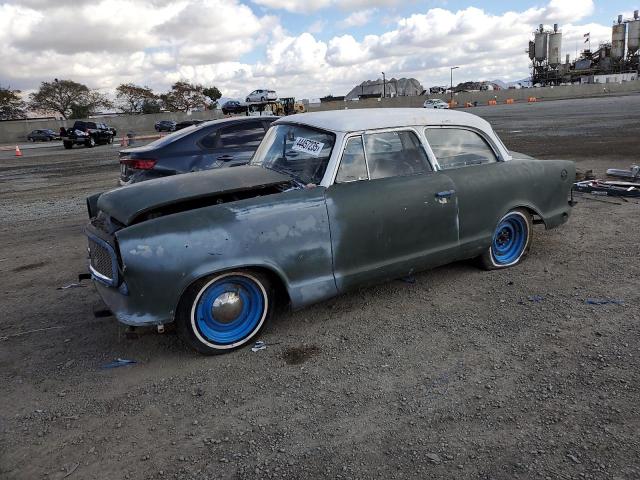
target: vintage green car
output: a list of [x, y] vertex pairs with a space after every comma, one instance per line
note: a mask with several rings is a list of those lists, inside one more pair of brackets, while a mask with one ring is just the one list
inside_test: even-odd
[[279, 301], [296, 310], [349, 290], [458, 260], [475, 258], [487, 269], [505, 268], [519, 263], [531, 245], [533, 223], [543, 223], [548, 230], [567, 221], [572, 205], [570, 194], [576, 173], [572, 161], [542, 161], [508, 151], [487, 122], [474, 115], [452, 111], [416, 109], [363, 109], [300, 114], [280, 119], [272, 125], [248, 166], [200, 172], [143, 182], [87, 199], [91, 220], [88, 227], [90, 271], [100, 295], [119, 321], [131, 326], [158, 325], [174, 322], [185, 341], [204, 355], [228, 351], [247, 343], [263, 326]]

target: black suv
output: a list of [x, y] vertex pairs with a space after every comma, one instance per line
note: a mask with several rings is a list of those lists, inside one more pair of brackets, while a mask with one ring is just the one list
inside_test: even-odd
[[61, 127], [60, 132], [60, 136], [63, 142], [64, 148], [71, 149], [74, 144], [79, 145], [83, 145], [87, 147], [93, 147], [98, 144], [108, 144], [112, 143], [117, 131], [102, 123], [82, 121], [75, 121], [74, 126], [68, 129]]

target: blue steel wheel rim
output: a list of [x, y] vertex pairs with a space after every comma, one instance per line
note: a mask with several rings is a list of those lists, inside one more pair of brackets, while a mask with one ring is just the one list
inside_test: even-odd
[[528, 238], [528, 224], [522, 215], [518, 213], [510, 213], [501, 220], [494, 233], [491, 250], [492, 258], [495, 264], [501, 266], [509, 265], [515, 263], [522, 255], [527, 244]]
[[[216, 348], [231, 348], [247, 341], [259, 330], [266, 316], [268, 301], [265, 289], [258, 280], [249, 275], [244, 274], [232, 273], [217, 278], [205, 285], [196, 298], [192, 310], [191, 321], [194, 332], [199, 339], [209, 346]], [[231, 311], [231, 315], [219, 315], [220, 301], [224, 302], [232, 298], [234, 305]]]

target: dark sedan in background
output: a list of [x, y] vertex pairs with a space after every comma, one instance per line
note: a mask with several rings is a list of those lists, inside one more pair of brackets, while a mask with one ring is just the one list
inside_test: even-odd
[[235, 113], [235, 114], [247, 112], [247, 105], [243, 105], [238, 101], [231, 100], [233, 101], [228, 101], [223, 104], [221, 108], [223, 114], [225, 115]]
[[275, 116], [266, 117], [240, 117], [211, 121], [183, 129], [159, 139], [147, 145], [120, 151], [120, 185], [126, 185], [151, 179], [189, 172], [242, 165], [248, 163], [272, 122], [279, 118]]
[[27, 137], [27, 141], [28, 140], [32, 142], [39, 141], [45, 141], [60, 140], [60, 135], [51, 129], [36, 129], [31, 132]]
[[159, 132], [166, 131], [171, 132], [176, 130], [176, 122], [171, 120], [163, 120], [156, 122], [154, 126], [155, 130]]

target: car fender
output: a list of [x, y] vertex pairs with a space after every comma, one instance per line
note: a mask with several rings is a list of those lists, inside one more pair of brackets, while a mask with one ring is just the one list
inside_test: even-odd
[[197, 280], [215, 273], [234, 269], [251, 268], [267, 269], [277, 275], [290, 299], [293, 308], [299, 308], [336, 295], [337, 291], [333, 275], [330, 234], [323, 187], [312, 189], [296, 190], [224, 204], [208, 206], [146, 221], [123, 229], [116, 233], [125, 283], [133, 304], [137, 311], [146, 312], [163, 322], [171, 321], [183, 292]]

